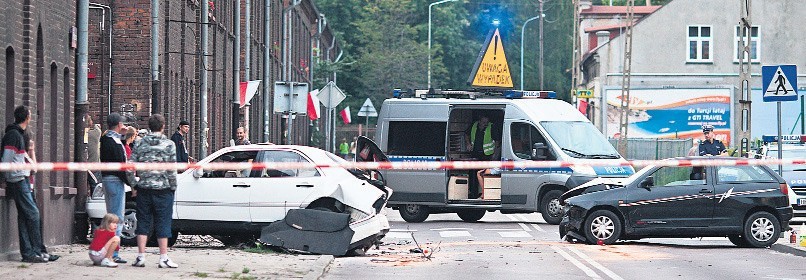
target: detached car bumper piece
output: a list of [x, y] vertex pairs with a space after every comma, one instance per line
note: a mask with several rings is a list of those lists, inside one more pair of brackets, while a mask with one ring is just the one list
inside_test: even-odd
[[260, 241], [269, 245], [281, 247], [292, 250], [321, 254], [341, 256], [347, 254], [350, 247], [354, 232], [349, 226], [350, 218], [349, 214], [310, 209], [293, 209], [288, 211], [286, 217], [263, 228], [260, 237]]

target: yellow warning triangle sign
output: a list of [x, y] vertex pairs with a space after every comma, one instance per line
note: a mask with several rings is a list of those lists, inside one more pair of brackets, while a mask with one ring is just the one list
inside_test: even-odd
[[488, 37], [475, 65], [472, 73], [468, 82], [472, 87], [489, 88], [513, 88], [513, 84], [499, 30], [495, 29]]

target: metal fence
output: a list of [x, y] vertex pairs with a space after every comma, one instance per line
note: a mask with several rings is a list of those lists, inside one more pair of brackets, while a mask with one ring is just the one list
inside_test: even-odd
[[[667, 139], [645, 138], [629, 138], [627, 155], [621, 155], [628, 160], [654, 160], [686, 156], [689, 150], [693, 146], [692, 139]], [[618, 139], [612, 138], [608, 141], [615, 147], [617, 147]]]

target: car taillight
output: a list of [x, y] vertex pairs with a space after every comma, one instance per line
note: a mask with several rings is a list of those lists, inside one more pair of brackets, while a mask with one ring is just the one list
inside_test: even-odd
[[782, 183], [781, 185], [780, 183], [780, 190], [784, 195], [788, 196], [788, 187], [786, 183]]

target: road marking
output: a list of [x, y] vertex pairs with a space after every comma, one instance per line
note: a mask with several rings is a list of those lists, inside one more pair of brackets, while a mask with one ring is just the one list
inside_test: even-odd
[[532, 231], [526, 224], [522, 223], [518, 223], [518, 225], [522, 227], [525, 231], [529, 232]]
[[608, 269], [588, 256], [582, 252], [577, 249], [572, 247], [568, 247], [568, 250], [574, 253], [587, 262], [593, 267], [598, 269], [607, 275], [612, 279], [617, 280], [625, 280], [622, 278], [612, 271]]
[[429, 229], [432, 231], [463, 231], [472, 230], [469, 228], [437, 228], [433, 229]]
[[410, 232], [391, 232], [391, 231], [387, 233], [385, 237], [387, 238], [406, 239], [412, 239], [412, 236]]
[[555, 251], [573, 264], [585, 273], [585, 274], [594, 279], [602, 279], [595, 271], [589, 268], [569, 254], [565, 252], [559, 248], [554, 246], [551, 248], [555, 250]]
[[440, 231], [439, 233], [441, 237], [445, 238], [456, 237], [469, 237], [472, 235], [467, 231]]
[[484, 229], [487, 231], [521, 231], [521, 229], [517, 229], [518, 228], [514, 229]]
[[543, 229], [538, 225], [536, 224], [532, 224], [533, 227], [539, 231], [543, 232], [547, 232], [547, 231]]
[[506, 232], [498, 232], [501, 237], [510, 238], [530, 238], [532, 237], [528, 232], [524, 231], [510, 231]]
[[391, 229], [388, 231], [393, 232], [416, 232], [419, 230], [413, 229], [415, 230], [409, 229]]

